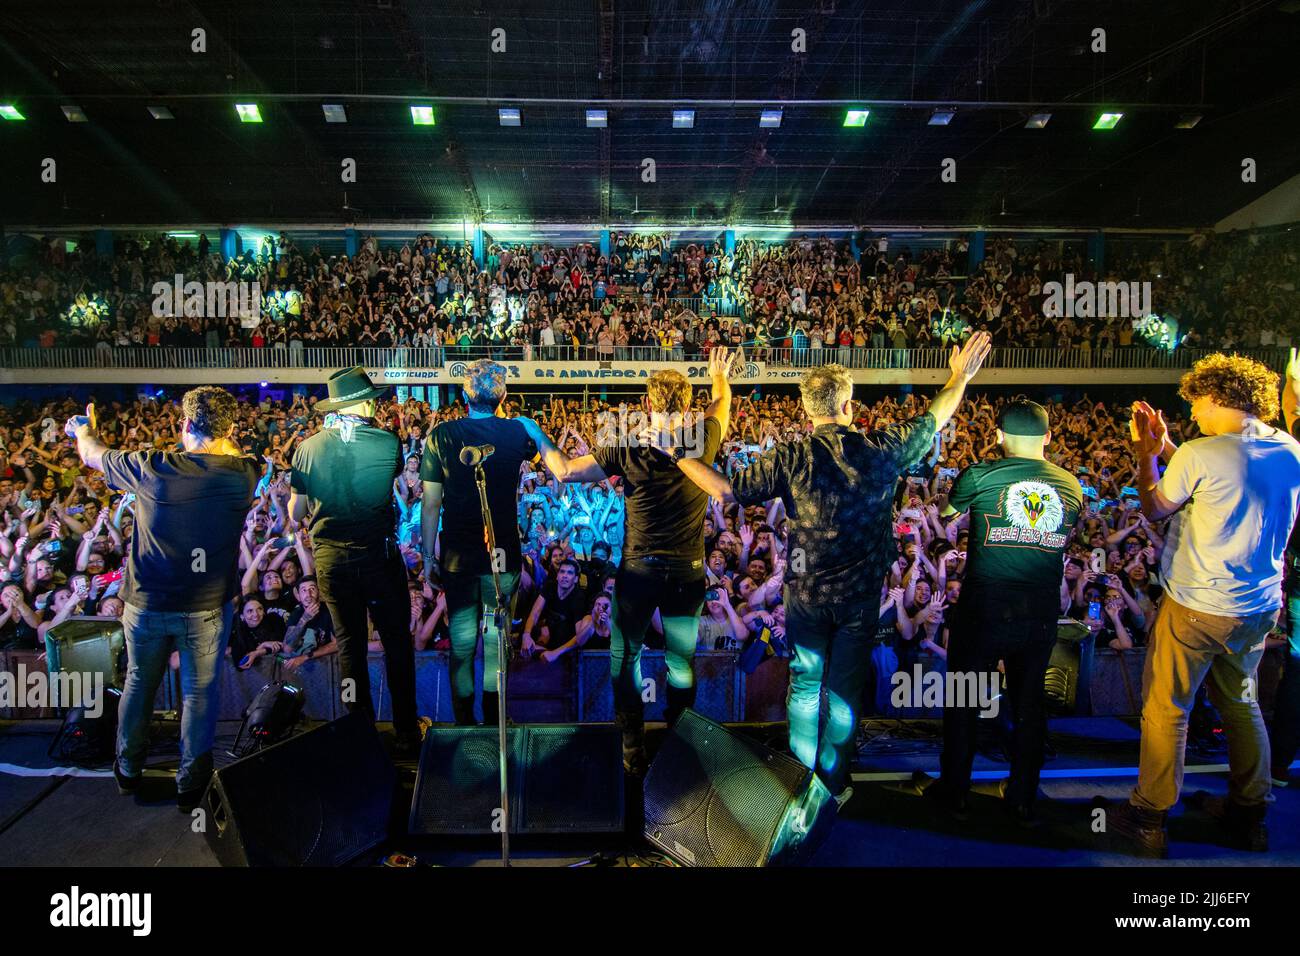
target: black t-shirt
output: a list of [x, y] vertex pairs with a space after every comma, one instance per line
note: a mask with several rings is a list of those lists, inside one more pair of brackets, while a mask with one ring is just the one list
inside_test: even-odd
[[551, 578], [544, 585], [541, 594], [545, 603], [539, 622], [539, 627], [544, 624], [549, 630], [548, 647], [553, 649], [561, 646], [575, 636], [577, 624], [587, 614], [588, 604], [586, 594], [582, 588], [576, 584], [565, 598], [560, 597], [555, 579]]
[[976, 463], [963, 471], [954, 482], [950, 495], [950, 505], [959, 512], [972, 512], [965, 575], [966, 587], [1010, 588], [1019, 590], [1052, 591], [1059, 589], [1063, 571], [1062, 557], [1072, 528], [1084, 503], [1079, 480], [1062, 468], [1041, 459], [1010, 457], [999, 460]]
[[[313, 649], [330, 643], [334, 638], [334, 627], [330, 613], [324, 603], [320, 603], [315, 614], [311, 617], [304, 620], [306, 613], [305, 607], [300, 605], [289, 616], [286, 628], [286, 653], [290, 655], [305, 653]], [[288, 631], [294, 628], [302, 628], [296, 635], [289, 635]]]
[[[599, 447], [594, 454], [595, 460], [607, 476], [622, 478], [625, 486], [626, 529], [623, 553], [625, 558], [652, 555], [663, 557], [671, 563], [703, 567], [703, 524], [709, 496], [692, 482], [669, 457], [653, 449], [639, 446], [615, 445]], [[721, 443], [721, 425], [717, 417], [704, 418], [703, 463], [712, 466]]]
[[475, 468], [460, 463], [459, 454], [465, 446], [494, 445], [495, 452], [482, 461], [496, 544], [504, 553], [504, 572], [518, 572], [523, 567], [518, 529], [517, 500], [521, 464], [535, 458], [538, 450], [519, 421], [495, 417], [463, 418], [439, 424], [429, 436], [421, 463], [421, 480], [443, 484], [443, 501], [440, 558], [442, 566], [449, 572], [488, 574], [492, 569], [484, 543], [484, 528], [475, 477]]
[[249, 653], [254, 650], [263, 642], [283, 642], [286, 626], [285, 619], [276, 614], [266, 613], [256, 629], [250, 628], [241, 617], [237, 616], [232, 627], [229, 643], [231, 658], [237, 665]]
[[309, 498], [314, 514], [311, 530], [314, 547], [376, 547], [395, 534], [396, 522], [393, 505], [393, 479], [405, 467], [398, 439], [393, 433], [368, 425], [358, 425], [353, 429], [351, 442], [344, 442], [339, 428], [326, 428], [302, 442], [292, 456], [291, 489]]
[[125, 602], [145, 610], [193, 612], [218, 608], [238, 594], [238, 545], [261, 469], [253, 458], [180, 452], [133, 452], [107, 451], [101, 461], [108, 482], [114, 489], [136, 493], [134, 530], [121, 595]]

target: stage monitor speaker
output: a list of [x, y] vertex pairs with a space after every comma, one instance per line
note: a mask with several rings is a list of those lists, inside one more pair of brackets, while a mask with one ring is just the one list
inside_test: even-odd
[[126, 669], [125, 639], [121, 621], [111, 617], [73, 617], [50, 629], [47, 635], [53, 643], [55, 659], [51, 668], [66, 673], [103, 674], [105, 687], [123, 688]]
[[[507, 758], [510, 805], [509, 833], [516, 834], [618, 833], [624, 828], [624, 789], [620, 733], [612, 727], [593, 725], [521, 725], [508, 728]], [[410, 813], [410, 834], [491, 834], [500, 832], [499, 735], [497, 727], [439, 727], [426, 732]]]
[[397, 776], [370, 718], [358, 711], [290, 738], [216, 770], [202, 805], [208, 812], [206, 837], [223, 866], [341, 866], [387, 838]]
[[687, 709], [675, 723], [649, 769], [644, 786], [646, 839], [676, 860], [692, 867], [748, 867], [803, 863], [811, 856], [834, 821], [833, 798], [819, 779], [796, 759], [782, 754]]
[[1090, 688], [1094, 637], [1086, 625], [1076, 620], [1066, 618], [1058, 620], [1057, 636], [1045, 675], [1044, 690], [1049, 710], [1054, 714], [1066, 716], [1087, 716], [1091, 714]]

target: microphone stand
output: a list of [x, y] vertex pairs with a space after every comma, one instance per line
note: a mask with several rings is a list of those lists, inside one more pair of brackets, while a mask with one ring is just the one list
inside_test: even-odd
[[[499, 767], [502, 850], [503, 867], [510, 867], [509, 844], [509, 829], [510, 821], [508, 779], [508, 750], [506, 718], [506, 680], [510, 649], [507, 632], [508, 613], [500, 584], [495, 535], [486, 492], [486, 477], [480, 460], [475, 466], [475, 476], [485, 534], [485, 543], [488, 553], [495, 597], [495, 608], [490, 615], [496, 628], [498, 645], [498, 666], [496, 682], [498, 699]], [[484, 611], [484, 623], [488, 618], [488, 612]]]

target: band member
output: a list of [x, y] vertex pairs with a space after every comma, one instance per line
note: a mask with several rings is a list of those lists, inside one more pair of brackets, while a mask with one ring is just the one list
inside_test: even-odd
[[374, 717], [367, 664], [368, 614], [383, 643], [398, 757], [417, 753], [420, 737], [415, 694], [414, 651], [409, 629], [410, 609], [406, 568], [396, 541], [392, 483], [404, 466], [397, 435], [375, 426], [376, 399], [387, 389], [372, 386], [364, 368], [357, 367], [336, 372], [328, 381], [328, 399], [315, 407], [326, 414], [322, 430], [297, 446], [292, 458], [290, 513], [300, 523], [311, 512], [311, 531], [319, 594], [332, 619], [340, 659], [343, 701], [350, 712], [358, 708]]
[[[455, 720], [460, 725], [474, 725], [475, 680], [474, 664], [480, 633], [480, 619], [489, 622], [484, 634], [483, 717], [487, 724], [497, 724], [500, 703], [495, 689], [499, 657], [499, 637], [492, 622], [496, 600], [474, 468], [460, 462], [461, 449], [471, 446], [492, 446], [493, 452], [482, 460], [498, 558], [496, 569], [505, 607], [509, 608], [523, 570], [516, 501], [521, 465], [536, 458], [537, 448], [519, 421], [502, 417], [502, 404], [506, 395], [506, 370], [501, 364], [480, 359], [469, 366], [462, 388], [468, 409], [467, 417], [440, 423], [429, 435], [420, 470], [423, 487], [421, 522], [423, 560], [427, 575], [441, 575], [446, 597], [450, 638], [450, 672]], [[441, 519], [440, 552], [436, 550]], [[444, 498], [455, 506], [443, 509]]]
[[[640, 662], [646, 631], [657, 607], [665, 633], [667, 674], [666, 718], [670, 724], [695, 700], [694, 658], [705, 589], [703, 530], [708, 497], [668, 459], [640, 441], [640, 433], [601, 440], [595, 453], [572, 459], [558, 449], [531, 419], [522, 419], [543, 454], [546, 465], [562, 482], [597, 482], [617, 476], [625, 483], [626, 529], [622, 561], [615, 582], [611, 645], [611, 666], [616, 722], [622, 732], [625, 771], [637, 777], [645, 772], [643, 685]], [[644, 402], [653, 432], [676, 434], [675, 447], [708, 465], [713, 462], [729, 424], [731, 392], [727, 378], [728, 350], [717, 346], [710, 351], [711, 402], [702, 419], [690, 420], [691, 385], [679, 371], [664, 370], [649, 377]]]
[[[1266, 807], [1271, 792], [1269, 743], [1256, 692], [1257, 669], [1282, 603], [1283, 554], [1296, 517], [1300, 480], [1300, 442], [1269, 424], [1278, 417], [1278, 376], [1263, 364], [1244, 357], [1218, 354], [1200, 360], [1182, 378], [1180, 392], [1203, 436], [1175, 447], [1163, 416], [1144, 402], [1134, 404], [1132, 425], [1142, 511], [1151, 522], [1173, 517], [1161, 563], [1165, 594], [1151, 632], [1144, 673], [1141, 747], [1138, 782], [1128, 800], [1107, 811], [1107, 832], [1118, 836], [1132, 851], [1161, 857], [1167, 854], [1166, 814], [1178, 801], [1182, 785], [1188, 718], [1199, 686], [1208, 679], [1209, 697], [1221, 715], [1228, 742], [1229, 781], [1227, 799], [1203, 797], [1197, 801], [1221, 822], [1244, 849], [1267, 850]], [[1162, 478], [1157, 464], [1160, 458], [1169, 459]]]
[[[1004, 662], [1005, 686], [1001, 706], [1009, 706], [1012, 728], [1011, 769], [1004, 793], [1007, 808], [1020, 823], [1032, 826], [1047, 729], [1044, 689], [1046, 671], [1056, 639], [1065, 548], [1084, 501], [1079, 480], [1065, 470], [1045, 460], [1045, 450], [1051, 439], [1048, 412], [1038, 403], [1017, 400], [1002, 408], [996, 435], [1006, 454], [1002, 459], [977, 463], [965, 469], [954, 481], [943, 516], [971, 513], [965, 578], [951, 630], [947, 662], [948, 673], [963, 678], [962, 687], [977, 687], [982, 674], [995, 679], [999, 661]], [[925, 794], [939, 799], [959, 815], [964, 815], [976, 748], [976, 730], [984, 702], [966, 699], [944, 701], [944, 741], [940, 780], [927, 787]]]
[[128, 658], [126, 679], [118, 712], [117, 757], [113, 770], [121, 794], [138, 790], [147, 753], [153, 702], [173, 652], [179, 653], [183, 706], [180, 733], [181, 757], [176, 776], [178, 808], [188, 813], [198, 806], [213, 771], [212, 749], [218, 715], [218, 669], [225, 656], [239, 584], [239, 541], [260, 475], [259, 463], [245, 456], [229, 438], [236, 424], [237, 400], [225, 390], [205, 385], [187, 392], [182, 399], [181, 451], [109, 451], [92, 425], [93, 407], [67, 421], [65, 431], [76, 438], [79, 457], [89, 467], [103, 471], [112, 488], [135, 495], [135, 529], [120, 597], [126, 602], [122, 619]]
[[787, 511], [790, 564], [784, 584], [785, 631], [794, 648], [787, 705], [791, 751], [814, 771], [841, 805], [851, 796], [850, 773], [858, 711], [870, 666], [871, 641], [879, 613], [878, 592], [864, 593], [863, 582], [881, 582], [895, 554], [891, 503], [899, 477], [931, 449], [936, 432], [948, 422], [990, 350], [990, 337], [981, 331], [949, 356], [950, 378], [926, 412], [900, 424], [864, 434], [853, 428], [852, 376], [840, 365], [825, 365], [807, 372], [801, 383], [801, 397], [814, 429], [808, 438], [775, 446], [729, 481], [701, 459], [681, 457], [677, 466], [707, 493], [728, 503], [756, 504], [780, 497]]

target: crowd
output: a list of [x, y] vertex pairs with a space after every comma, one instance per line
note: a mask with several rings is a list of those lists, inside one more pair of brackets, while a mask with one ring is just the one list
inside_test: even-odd
[[[967, 239], [914, 252], [873, 236], [854, 242], [804, 236], [779, 243], [743, 240], [728, 254], [719, 242], [672, 242], [667, 235], [614, 233], [607, 256], [589, 242], [561, 248], [547, 243], [490, 244], [477, 264], [468, 244], [424, 235], [398, 245], [368, 237], [354, 257], [301, 249], [285, 234], [226, 261], [203, 234], [195, 243], [165, 237], [120, 242], [109, 260], [54, 240], [0, 271], [0, 345], [96, 348], [108, 362], [115, 347], [242, 347], [282, 349], [284, 365], [300, 364], [305, 347], [346, 346], [429, 349], [422, 362], [473, 354], [512, 359], [696, 359], [715, 344], [747, 346], [760, 359], [814, 365], [826, 361], [862, 366], [865, 348], [899, 350], [945, 345], [986, 329], [997, 346], [1111, 352], [1132, 347], [1282, 348], [1300, 339], [1300, 298], [1295, 281], [1300, 234], [1284, 232], [1194, 236], [1164, 243], [1113, 240], [1102, 275], [1090, 264], [1084, 243], [988, 237], [984, 258], [970, 271]], [[1048, 283], [1075, 280], [1150, 282], [1151, 316], [1101, 318], [1047, 313]], [[184, 303], [155, 306], [154, 282], [171, 284], [178, 273], [187, 281], [256, 281], [262, 294], [258, 317], [185, 315]]]
[[[49, 628], [77, 613], [120, 617], [124, 608], [117, 594], [133, 528], [133, 501], [108, 489], [100, 473], [83, 469], [58, 423], [76, 410], [68, 400], [36, 407], [23, 402], [0, 410], [0, 645], [38, 647]], [[1047, 458], [1078, 476], [1088, 502], [1075, 527], [1063, 570], [1060, 613], [1079, 619], [1097, 636], [1097, 646], [1124, 649], [1143, 645], [1161, 598], [1158, 563], [1165, 542], [1163, 526], [1148, 521], [1136, 507], [1135, 465], [1127, 438], [1128, 408], [1083, 399], [1071, 405], [1048, 405], [1054, 433]], [[321, 427], [314, 399], [299, 395], [290, 402], [241, 402], [235, 441], [265, 467], [240, 543], [242, 594], [230, 643], [231, 660], [243, 668], [270, 654], [291, 670], [332, 649], [333, 627], [316, 585], [310, 531], [288, 513], [289, 470], [295, 445]], [[526, 554], [513, 630], [524, 654], [552, 662], [575, 650], [607, 648], [613, 575], [622, 557], [625, 508], [617, 478], [591, 485], [560, 484], [540, 463], [525, 467], [519, 478], [518, 531]], [[929, 454], [897, 485], [895, 526], [898, 556], [884, 581], [861, 583], [880, 594], [881, 617], [873, 651], [882, 676], [923, 661], [942, 668], [947, 646], [946, 616], [961, 598], [969, 517], [941, 518], [954, 476], [968, 464], [997, 456], [995, 421], [1006, 399], [971, 396], [937, 438]], [[712, 502], [704, 530], [708, 591], [698, 633], [700, 649], [735, 651], [749, 669], [784, 648], [782, 581], [788, 563], [785, 510], [779, 500], [743, 509]], [[437, 409], [410, 398], [383, 404], [379, 420], [400, 438], [408, 463], [393, 485], [393, 502], [409, 574], [411, 638], [417, 650], [448, 647], [447, 608], [439, 581], [421, 573], [419, 460], [424, 439], [438, 422], [465, 414], [460, 404]], [[807, 431], [806, 416], [796, 396], [736, 397], [732, 430], [719, 458], [729, 475], [778, 442]], [[181, 418], [178, 405], [162, 399], [99, 406], [99, 426], [109, 447], [128, 450], [174, 447]], [[620, 408], [597, 402], [553, 399], [524, 408], [512, 400], [510, 414], [528, 413], [570, 454], [584, 454], [598, 443], [603, 415], [618, 416]], [[859, 406], [856, 425], [866, 431], [916, 415], [925, 401], [910, 394]], [[1175, 442], [1194, 436], [1189, 421], [1173, 418], [1170, 429]], [[876, 692], [876, 712], [891, 712], [886, 683]]]

